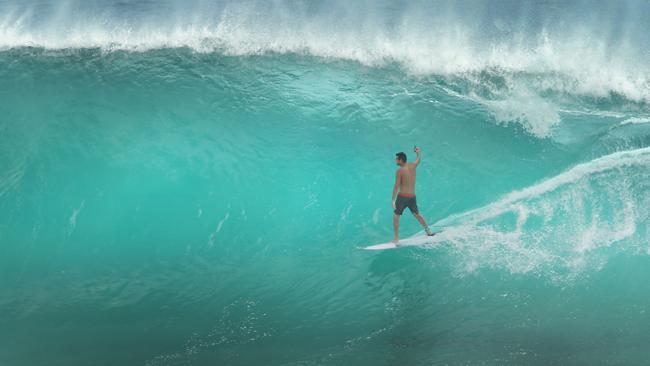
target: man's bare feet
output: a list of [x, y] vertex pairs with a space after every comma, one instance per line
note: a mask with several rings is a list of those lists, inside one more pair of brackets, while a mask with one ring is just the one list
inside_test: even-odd
[[396, 245], [399, 245], [399, 240], [397, 239], [393, 239], [391, 242]]

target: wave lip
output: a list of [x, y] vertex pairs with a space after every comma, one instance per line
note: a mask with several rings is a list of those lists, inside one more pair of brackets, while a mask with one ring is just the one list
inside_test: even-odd
[[[420, 5], [404, 5], [398, 10], [384, 4], [350, 4], [337, 0], [325, 8], [305, 2], [221, 2], [212, 6], [190, 3], [185, 6], [168, 3], [161, 9], [132, 7], [126, 12], [117, 3], [105, 8], [93, 8], [80, 2], [70, 1], [45, 9], [27, 6], [6, 9], [4, 16], [0, 16], [0, 49], [35, 47], [54, 49], [98, 48], [108, 51], [120, 50], [141, 51], [162, 48], [188, 47], [198, 52], [219, 52], [236, 56], [271, 53], [302, 53], [320, 57], [352, 60], [368, 66], [380, 66], [395, 62], [414, 75], [455, 75], [488, 71], [516, 79], [525, 78], [537, 94], [549, 90], [602, 97], [615, 93], [634, 101], [650, 101], [650, 71], [647, 50], [650, 44], [626, 31], [615, 40], [602, 29], [604, 24], [588, 19], [572, 19], [574, 26], [562, 27], [563, 13], [553, 14], [561, 20], [546, 15], [528, 14], [532, 21], [522, 17], [517, 25], [511, 14], [476, 13], [470, 17], [452, 4], [441, 2], [446, 12], [437, 11]], [[566, 9], [575, 16], [588, 9]], [[607, 9], [599, 9], [601, 17], [607, 15]], [[547, 24], [541, 28], [530, 24]], [[545, 75], [541, 80], [534, 75]]]
[[629, 6], [620, 19], [612, 16], [610, 8], [594, 6], [585, 9], [576, 4], [560, 4], [557, 9], [537, 8], [526, 3], [505, 5], [501, 11], [475, 11], [470, 14], [453, 2], [437, 1], [430, 5], [410, 3], [396, 5], [390, 2], [349, 2], [333, 0], [325, 6], [306, 1], [190, 2], [178, 4], [170, 0], [159, 4], [108, 2], [102, 5], [71, 0], [59, 4], [46, 2], [0, 7], [0, 46], [0, 51], [32, 47], [54, 50], [99, 49], [105, 52], [144, 52], [157, 49], [187, 48], [195, 52], [235, 56], [295, 54], [356, 62], [365, 66], [379, 68], [396, 66], [415, 78], [439, 76], [453, 84], [458, 82], [460, 94], [483, 106], [498, 124], [517, 123], [530, 135], [540, 138], [553, 138], [565, 117], [562, 110], [570, 110], [586, 101], [590, 105], [613, 102], [647, 113], [650, 101], [650, 41], [637, 35], [650, 33], [650, 28], [639, 14], [647, 13], [644, 4]]

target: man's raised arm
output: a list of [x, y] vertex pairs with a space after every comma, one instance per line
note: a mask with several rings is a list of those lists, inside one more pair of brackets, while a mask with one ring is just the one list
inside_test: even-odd
[[420, 148], [416, 146], [414, 147], [414, 151], [416, 154], [416, 158], [414, 162], [414, 165], [417, 166], [420, 162]]

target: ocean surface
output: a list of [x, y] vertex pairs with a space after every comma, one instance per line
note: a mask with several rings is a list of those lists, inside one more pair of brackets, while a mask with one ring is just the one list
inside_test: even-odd
[[[266, 1], [0, 0], [0, 366], [332, 365], [649, 365], [650, 309], [650, 3], [646, 1]], [[375, 252], [359, 248], [392, 240], [391, 196], [397, 151], [405, 151], [412, 160], [414, 144], [423, 149], [416, 190], [421, 213], [439, 234], [433, 245]], [[421, 228], [408, 212], [402, 217], [401, 236], [422, 235]]]

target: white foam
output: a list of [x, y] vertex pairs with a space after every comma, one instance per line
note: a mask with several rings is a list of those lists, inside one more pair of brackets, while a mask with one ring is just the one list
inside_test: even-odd
[[601, 24], [579, 24], [568, 30], [547, 29], [531, 34], [522, 34], [510, 29], [503, 38], [487, 39], [483, 36], [484, 29], [457, 14], [430, 14], [414, 4], [395, 16], [380, 15], [361, 4], [335, 3], [328, 11], [312, 12], [308, 6], [277, 1], [271, 4], [255, 2], [228, 3], [217, 9], [197, 7], [178, 14], [148, 15], [131, 19], [122, 18], [110, 12], [80, 10], [77, 1], [63, 2], [49, 17], [29, 7], [7, 11], [0, 18], [0, 49], [34, 46], [50, 49], [89, 48], [142, 51], [159, 48], [188, 47], [200, 52], [220, 51], [230, 55], [246, 55], [269, 53], [306, 53], [317, 56], [352, 60], [371, 66], [397, 62], [413, 74], [453, 75], [491, 70], [503, 73], [539, 73], [558, 76], [531, 80], [537, 90], [554, 90], [607, 97], [611, 91], [636, 101], [650, 100], [650, 71], [640, 52], [628, 42], [609, 43], [605, 37], [599, 37]]
[[552, 136], [553, 128], [560, 123], [560, 118], [558, 107], [552, 102], [541, 97], [535, 92], [529, 88], [523, 85], [519, 85], [508, 90], [506, 95], [501, 97], [500, 99], [492, 100], [472, 94], [472, 98], [485, 106], [496, 121], [503, 124], [516, 123], [520, 124], [525, 130], [535, 136], [543, 138], [547, 138]]
[[230, 215], [230, 214], [229, 210], [225, 215], [218, 223], [215, 230], [211, 234], [208, 241], [208, 246], [210, 247], [214, 246], [216, 237], [217, 235], [221, 230], [223, 225], [228, 219]]
[[[636, 44], [631, 29], [623, 39], [612, 41], [604, 24], [586, 18], [572, 26], [559, 26], [562, 20], [544, 19], [548, 25], [542, 29], [511, 29], [512, 25], [482, 16], [476, 19], [463, 14], [458, 10], [432, 11], [421, 4], [412, 4], [397, 12], [384, 14], [378, 7], [362, 2], [334, 1], [326, 7], [313, 9], [307, 2], [226, 2], [218, 6], [190, 3], [159, 14], [150, 9], [135, 17], [126, 18], [111, 9], [103, 12], [85, 9], [82, 2], [69, 0], [58, 5], [49, 17], [36, 8], [20, 7], [0, 14], [0, 50], [28, 46], [56, 49], [98, 48], [104, 51], [146, 51], [154, 49], [187, 47], [197, 52], [215, 52], [235, 56], [280, 53], [305, 54], [324, 58], [349, 60], [373, 67], [395, 63], [414, 76], [439, 75], [476, 81], [472, 89], [492, 88], [490, 98], [474, 93], [472, 99], [484, 105], [499, 123], [519, 123], [532, 135], [543, 138], [551, 137], [560, 120], [561, 102], [548, 97], [549, 93], [605, 98], [618, 94], [633, 102], [650, 102], [650, 61], [643, 45]], [[494, 87], [483, 79], [485, 73], [504, 80], [504, 85]], [[484, 34], [497, 29], [499, 36], [489, 37]]]
[[86, 200], [82, 201], [79, 207], [74, 209], [69, 219], [69, 222], [68, 235], [71, 235], [74, 230], [75, 230], [77, 221], [77, 217], [79, 213], [83, 210], [85, 203], [85, 201]]
[[633, 117], [631, 118], [626, 119], [622, 121], [621, 121], [620, 125], [635, 124], [641, 124], [650, 123], [650, 117]]
[[461, 216], [466, 217], [472, 216], [476, 218], [472, 221], [481, 221], [495, 216], [510, 207], [514, 202], [527, 200], [555, 190], [559, 187], [571, 184], [591, 175], [614, 169], [632, 165], [646, 165], [650, 166], [650, 147], [633, 150], [618, 152], [595, 159], [586, 163], [579, 164], [567, 171], [559, 175], [527, 188], [520, 191], [515, 191], [510, 193], [491, 205], [483, 208], [466, 212]]
[[650, 201], [650, 147], [634, 150], [617, 152], [576, 166], [561, 174], [520, 191], [515, 191], [484, 207], [451, 216], [435, 224], [447, 226], [440, 238], [452, 244], [459, 259], [461, 272], [470, 272], [482, 267], [492, 267], [503, 268], [516, 273], [538, 272], [559, 279], [572, 278], [586, 271], [601, 268], [606, 261], [607, 255], [602, 251], [618, 242], [624, 248], [639, 246], [644, 239], [634, 241], [639, 225], [644, 225], [650, 216], [646, 203]]

